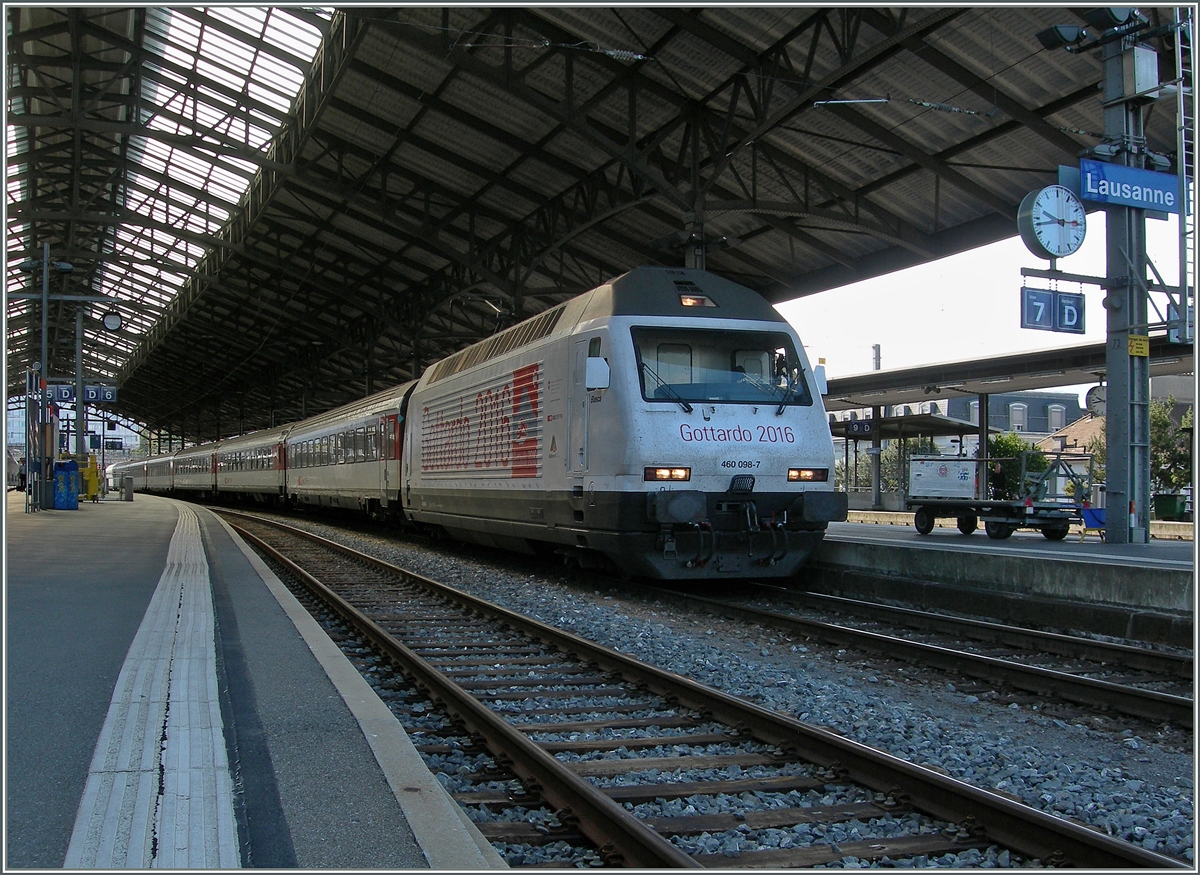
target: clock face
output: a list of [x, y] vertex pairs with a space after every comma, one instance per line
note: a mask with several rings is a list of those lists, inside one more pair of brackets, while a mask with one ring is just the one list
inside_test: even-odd
[[1028, 194], [1023, 200], [1018, 211], [1018, 229], [1024, 244], [1038, 257], [1052, 259], [1064, 257], [1077, 251], [1082, 244], [1086, 233], [1086, 215], [1082, 202], [1070, 189], [1059, 185], [1052, 185]]
[[1096, 416], [1104, 416], [1106, 412], [1106, 386], [1095, 386], [1088, 390], [1085, 400], [1089, 411]]

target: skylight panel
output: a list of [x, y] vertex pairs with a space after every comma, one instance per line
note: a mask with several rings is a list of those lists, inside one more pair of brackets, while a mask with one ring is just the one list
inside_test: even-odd
[[321, 35], [308, 25], [290, 16], [274, 14], [269, 17], [264, 28], [263, 37], [269, 43], [286, 47], [300, 55], [310, 56], [315, 53]]
[[[203, 242], [223, 229], [258, 169], [258, 163], [229, 154], [237, 148], [264, 151], [284, 123], [321, 40], [321, 31], [306, 20], [315, 13], [328, 21], [331, 11], [307, 10], [300, 16], [283, 7], [218, 6], [183, 9], [146, 8], [143, 45], [147, 55], [141, 67], [140, 122], [148, 128], [147, 135], [132, 137], [123, 146], [134, 167], [124, 187], [122, 208], [144, 219], [115, 228], [105, 245], [107, 261], [93, 274], [94, 289], [131, 306], [116, 305], [128, 319], [119, 344], [107, 337], [106, 350], [117, 351], [118, 366], [187, 282], [211, 248]], [[28, 148], [28, 130], [9, 126], [6, 137], [9, 159], [6, 191], [9, 205], [22, 206], [37, 193], [28, 191], [29, 167], [19, 158]], [[33, 249], [29, 223], [9, 223], [5, 240], [10, 253]], [[28, 311], [28, 302], [17, 298], [6, 308], [10, 318]], [[18, 99], [11, 98], [9, 111], [22, 112]], [[25, 334], [8, 341], [28, 341]]]
[[270, 7], [246, 7], [231, 6], [227, 7], [215, 7], [206, 11], [211, 17], [225, 21], [239, 29], [255, 36], [261, 36], [268, 18], [272, 11]]

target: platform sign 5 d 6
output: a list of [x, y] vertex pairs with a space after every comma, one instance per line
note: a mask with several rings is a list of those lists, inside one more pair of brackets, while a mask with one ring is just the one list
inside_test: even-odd
[[84, 398], [87, 403], [107, 403], [116, 401], [117, 392], [116, 388], [112, 386], [94, 385], [84, 386]]
[[1022, 288], [1020, 326], [1024, 328], [1069, 333], [1084, 334], [1086, 330], [1085, 323], [1085, 296], [1081, 294], [1029, 288]]

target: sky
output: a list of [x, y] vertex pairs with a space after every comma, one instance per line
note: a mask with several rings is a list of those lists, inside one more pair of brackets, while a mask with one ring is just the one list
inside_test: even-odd
[[[828, 377], [839, 377], [872, 371], [872, 344], [881, 345], [881, 368], [889, 370], [940, 362], [981, 359], [994, 355], [1104, 342], [1106, 331], [1106, 311], [1102, 308], [1103, 292], [1099, 287], [1059, 282], [1058, 290], [1086, 295], [1086, 334], [1078, 335], [1020, 328], [1020, 292], [1023, 282], [1035, 288], [1050, 288], [1049, 280], [1021, 277], [1021, 267], [1049, 269], [1049, 262], [1032, 255], [1015, 233], [1012, 238], [912, 268], [777, 305], [777, 309], [797, 329], [812, 365], [824, 358]], [[1086, 239], [1078, 252], [1057, 262], [1060, 271], [1093, 276], [1105, 275], [1105, 212], [1088, 213]], [[1147, 252], [1166, 284], [1178, 282], [1178, 244], [1176, 216], [1167, 221], [1147, 220]], [[1151, 295], [1164, 318], [1166, 314], [1165, 296]], [[1086, 393], [1087, 385], [1053, 390]], [[1151, 306], [1150, 321], [1160, 320]]]

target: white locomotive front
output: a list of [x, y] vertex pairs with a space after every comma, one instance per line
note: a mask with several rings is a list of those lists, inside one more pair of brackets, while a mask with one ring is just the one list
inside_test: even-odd
[[428, 368], [412, 395], [402, 472], [404, 513], [420, 522], [439, 526], [460, 539], [519, 549], [551, 547], [585, 561], [603, 554], [625, 573], [657, 578], [774, 577], [793, 575], [820, 541], [829, 521], [846, 519], [846, 495], [834, 491], [832, 439], [812, 371], [794, 330], [758, 293], [702, 270], [639, 268]]

